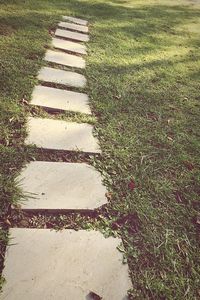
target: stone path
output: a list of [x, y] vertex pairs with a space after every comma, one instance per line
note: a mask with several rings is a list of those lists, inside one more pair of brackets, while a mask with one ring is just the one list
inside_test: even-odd
[[91, 291], [99, 295], [106, 300], [125, 300], [127, 291], [130, 287], [130, 282], [128, 276], [128, 266], [121, 263], [121, 253], [115, 249], [120, 243], [120, 239], [114, 238], [109, 238], [105, 239], [102, 234], [96, 231], [82, 231], [65, 230], [58, 232], [40, 229], [11, 229], [10, 234], [15, 244], [9, 248], [5, 263], [5, 268], [3, 274], [7, 281], [1, 297], [2, 300], [28, 300], [80, 300], [91, 299], [87, 297]]
[[[131, 284], [128, 274], [128, 266], [122, 263], [122, 253], [116, 249], [121, 243], [121, 238], [105, 238], [99, 231], [65, 230], [57, 232], [46, 229], [12, 228], [9, 233], [12, 240], [12, 246], [7, 247], [5, 266], [3, 272], [6, 282], [3, 287], [1, 299], [10, 300], [83, 300], [94, 300], [90, 293], [98, 294], [103, 300], [127, 300], [127, 290], [131, 288]], [[25, 166], [18, 178], [23, 192], [27, 196], [27, 200], [21, 203], [21, 209], [26, 211], [43, 213], [47, 211], [57, 213], [76, 211], [91, 211], [107, 203], [106, 188], [103, 184], [100, 173], [93, 167], [85, 163], [74, 163], [38, 161], [32, 161]], [[53, 37], [52, 45], [55, 49], [48, 50], [44, 59], [47, 65], [41, 69], [38, 75], [39, 84], [33, 90], [31, 104], [52, 110], [70, 111], [91, 114], [88, 97], [86, 93], [68, 90], [68, 88], [86, 88], [86, 78], [77, 72], [60, 70], [60, 64], [70, 67], [85, 68], [85, 62], [83, 58], [74, 54], [86, 54], [86, 45], [70, 41], [72, 40], [85, 42], [89, 40], [88, 33], [87, 21], [77, 18], [65, 16], [62, 18], [68, 22], [60, 22], [58, 26], [66, 29], [57, 29], [55, 35], [66, 39]], [[34, 117], [29, 116], [27, 122], [28, 135], [25, 144], [34, 144], [38, 147], [52, 150], [81, 151], [85, 153], [96, 154], [101, 153], [97, 138], [93, 134], [93, 127], [85, 123], [68, 122], [61, 120]], [[49, 62], [58, 64], [57, 68], [47, 67]], [[56, 85], [62, 85], [59, 89]]]
[[39, 80], [45, 82], [53, 83], [58, 84], [80, 88], [82, 88], [86, 86], [86, 79], [83, 75], [73, 72], [56, 69], [48, 67], [43, 67], [40, 71], [38, 77]]
[[62, 65], [79, 68], [85, 68], [85, 60], [82, 58], [75, 55], [68, 54], [57, 51], [49, 50], [46, 53], [45, 60], [50, 62], [55, 63]]
[[88, 35], [80, 33], [69, 31], [70, 30], [57, 29], [55, 33], [55, 35], [60, 37], [69, 39], [74, 40], [85, 42], [89, 41], [89, 39]]
[[75, 42], [65, 40], [58, 38], [53, 38], [52, 41], [52, 46], [58, 49], [59, 49], [63, 50], [68, 51], [79, 54], [86, 54], [86, 46], [82, 44]]
[[68, 21], [72, 21], [70, 22], [74, 23], [86, 26], [88, 23], [88, 21], [82, 19], [69, 16], [63, 16], [63, 19]]
[[31, 104], [48, 108], [56, 110], [72, 111], [77, 112], [88, 114], [92, 114], [89, 105], [89, 100], [87, 94], [70, 91], [59, 89], [38, 85], [34, 89], [32, 96]]
[[23, 190], [29, 196], [28, 201], [23, 202], [21, 205], [22, 209], [30, 210], [46, 210], [44, 209], [53, 210], [91, 210], [99, 207], [102, 205], [107, 203], [107, 199], [105, 196], [106, 192], [106, 188], [102, 185], [101, 176], [93, 167], [83, 163], [72, 163], [37, 161], [29, 163], [22, 172], [19, 179]]
[[80, 123], [68, 122], [60, 120], [47, 119], [41, 118], [36, 118], [30, 117], [28, 120], [28, 130], [29, 134], [26, 140], [26, 144], [34, 144], [40, 148], [73, 151], [73, 150], [82, 151], [89, 153], [101, 153], [98, 143], [97, 139], [92, 135], [93, 128], [91, 125], [84, 123]]
[[88, 27], [84, 26], [71, 23], [65, 22], [61, 22], [57, 25], [62, 28], [71, 29], [77, 31], [83, 32], [84, 33], [88, 33]]

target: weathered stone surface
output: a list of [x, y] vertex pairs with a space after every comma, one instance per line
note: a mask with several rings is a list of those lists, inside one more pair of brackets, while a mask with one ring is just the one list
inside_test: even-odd
[[73, 42], [65, 40], [58, 38], [53, 38], [52, 40], [52, 44], [55, 48], [59, 49], [76, 53], [81, 54], [86, 54], [86, 46], [82, 44], [76, 43], [78, 42]]
[[71, 23], [65, 22], [59, 22], [58, 26], [63, 28], [79, 31], [84, 33], [88, 33], [88, 27], [86, 26], [79, 25]]
[[20, 185], [27, 196], [28, 194], [28, 200], [23, 202], [21, 205], [22, 209], [35, 210], [80, 210], [92, 210], [101, 206], [107, 203], [106, 192], [106, 188], [103, 186], [100, 173], [95, 170], [95, 168], [84, 163], [47, 162], [45, 161], [35, 161], [29, 163], [24, 169], [18, 179], [20, 180]]
[[65, 300], [82, 300], [89, 299], [88, 296], [91, 291], [97, 294], [106, 300], [126, 300], [127, 290], [131, 288], [131, 284], [128, 275], [128, 266], [122, 263], [122, 254], [115, 248], [120, 244], [121, 240], [113, 237], [105, 238], [99, 231], [83, 231], [63, 230], [58, 232], [47, 229], [32, 229], [16, 228], [10, 230], [10, 236], [12, 240], [12, 246], [8, 247], [5, 262], [5, 266], [3, 274], [6, 280], [1, 297], [2, 300]]
[[66, 20], [67, 20], [74, 23], [82, 25], [87, 25], [88, 21], [78, 18], [67, 16], [63, 16], [63, 19]]
[[58, 110], [62, 110], [79, 112], [88, 114], [92, 114], [88, 103], [88, 97], [86, 94], [59, 89], [42, 86], [35, 86], [32, 96], [31, 104], [34, 105], [45, 107]]
[[69, 122], [57, 120], [30, 117], [28, 121], [28, 128], [29, 134], [26, 140], [26, 144], [34, 144], [38, 147], [47, 149], [68, 150], [77, 150], [90, 153], [99, 153], [101, 152], [96, 139], [92, 134], [93, 127], [91, 125], [83, 123], [79, 124], [80, 123]]
[[40, 71], [38, 75], [38, 79], [45, 82], [51, 82], [57, 84], [62, 84], [68, 86], [84, 88], [86, 84], [86, 78], [82, 75], [75, 72], [66, 71], [48, 67], [43, 67]]
[[74, 32], [67, 30], [57, 29], [55, 32], [55, 36], [59, 36], [60, 37], [69, 39], [74, 40], [85, 42], [89, 41], [89, 36], [87, 34], [77, 33], [79, 32]]
[[44, 59], [47, 61], [55, 63], [62, 65], [79, 68], [85, 68], [85, 60], [81, 57], [79, 57], [75, 55], [65, 53], [58, 51], [51, 50], [47, 50], [46, 54]]

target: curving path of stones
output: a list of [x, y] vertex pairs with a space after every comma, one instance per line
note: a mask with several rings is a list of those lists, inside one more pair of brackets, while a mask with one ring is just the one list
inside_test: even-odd
[[[127, 265], [122, 264], [122, 255], [116, 248], [122, 241], [118, 238], [106, 238], [98, 231], [85, 231], [63, 230], [59, 232], [47, 229], [11, 228], [10, 233], [13, 245], [7, 248], [3, 275], [6, 279], [0, 299], [15, 300], [79, 300], [86, 299], [123, 300], [127, 299], [127, 290], [131, 288]], [[64, 16], [63, 21], [59, 23], [52, 42], [52, 49], [46, 51], [45, 61], [57, 64], [57, 68], [43, 67], [40, 71], [38, 77], [40, 84], [35, 87], [32, 96], [31, 105], [45, 107], [53, 110], [70, 111], [91, 114], [88, 96], [82, 91], [86, 85], [86, 78], [78, 73], [78, 69], [85, 69], [85, 60], [81, 55], [86, 55], [86, 46], [82, 43], [89, 41], [87, 21], [71, 17]], [[30, 195], [27, 201], [22, 204], [22, 210], [31, 211], [39, 211], [46, 210], [60, 212], [71, 210], [93, 210], [107, 203], [106, 195], [106, 189], [97, 170], [86, 163], [76, 163], [32, 161], [21, 171], [20, 178], [23, 191]], [[27, 126], [29, 134], [26, 140], [26, 144], [35, 144], [38, 148], [74, 151], [79, 150], [91, 154], [101, 153], [97, 139], [92, 135], [93, 127], [86, 123], [81, 124], [57, 120], [29, 117]], [[42, 84], [51, 83], [67, 86], [65, 89], [53, 88]], [[77, 72], [71, 71], [65, 71], [58, 68], [62, 65], [77, 68]], [[80, 88], [81, 92], [70, 91], [73, 88]]]

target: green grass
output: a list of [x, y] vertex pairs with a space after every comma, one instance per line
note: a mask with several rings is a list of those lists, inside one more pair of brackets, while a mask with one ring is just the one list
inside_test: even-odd
[[[84, 0], [55, 0], [4, 1], [0, 0], [0, 118], [0, 192], [2, 221], [8, 217], [8, 207], [10, 203], [17, 203], [21, 197], [20, 190], [15, 186], [14, 178], [24, 163], [33, 155], [24, 147], [23, 140], [26, 135], [25, 120], [29, 109], [24, 104], [23, 99], [29, 101], [33, 87], [37, 83], [36, 74], [43, 64], [42, 59], [51, 38], [49, 31], [53, 30], [63, 14], [79, 16], [89, 20], [91, 37], [87, 59], [86, 76], [88, 80], [87, 92], [90, 96], [92, 109], [98, 120], [80, 115], [53, 116], [95, 124], [103, 152], [103, 158], [95, 160], [96, 166], [101, 171], [110, 192], [109, 197], [110, 203], [104, 219], [105, 226], [108, 230], [118, 230], [122, 235], [127, 255], [133, 286], [132, 299], [196, 299], [200, 298], [199, 214], [200, 175], [199, 170], [199, 109], [200, 71], [199, 48], [200, 6], [184, 1], [134, 0]], [[37, 111], [38, 114], [45, 117], [46, 113]], [[8, 240], [2, 232], [2, 241]]]

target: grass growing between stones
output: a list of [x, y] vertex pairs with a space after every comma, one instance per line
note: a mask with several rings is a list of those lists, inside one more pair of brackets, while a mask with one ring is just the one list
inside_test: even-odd
[[[86, 77], [89, 83], [86, 90], [89, 94], [93, 111], [98, 119], [95, 124], [103, 152], [102, 159], [94, 159], [93, 163], [102, 173], [109, 190], [109, 204], [107, 209], [101, 212], [101, 221], [95, 221], [82, 219], [82, 228], [103, 228], [109, 232], [119, 231], [123, 237], [133, 284], [132, 299], [200, 299], [200, 287], [199, 228], [200, 224], [199, 205], [200, 188], [199, 183], [199, 87], [199, 45], [200, 7], [189, 2], [180, 1], [138, 0], [105, 1], [101, 0], [45, 1], [38, 0], [20, 1], [1, 1], [0, 12], [0, 86], [0, 142], [0, 184], [2, 224], [9, 227], [8, 208], [11, 203], [17, 203], [22, 196], [14, 181], [16, 175], [27, 160], [34, 159], [34, 149], [26, 149], [22, 143], [26, 135], [25, 120], [28, 113], [24, 100], [29, 101], [33, 87], [37, 83], [36, 74], [43, 64], [42, 58], [50, 42], [52, 32], [63, 14], [79, 16], [89, 20], [91, 37], [87, 59]], [[70, 116], [70, 120], [87, 120], [84, 116]], [[69, 222], [64, 216], [62, 221], [59, 227], [66, 227]], [[3, 231], [0, 237], [3, 246], [7, 240]]]

